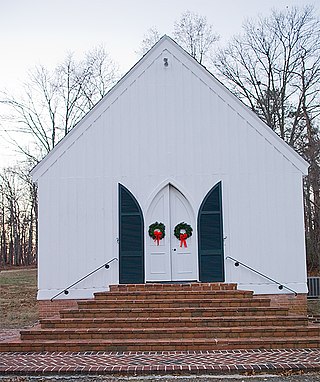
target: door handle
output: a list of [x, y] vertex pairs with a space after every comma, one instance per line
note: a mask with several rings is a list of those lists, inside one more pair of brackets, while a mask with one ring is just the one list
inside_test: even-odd
[[176, 251], [176, 248], [171, 249], [174, 251]]

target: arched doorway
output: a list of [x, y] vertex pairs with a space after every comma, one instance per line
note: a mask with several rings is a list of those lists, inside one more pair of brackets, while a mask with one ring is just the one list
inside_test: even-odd
[[222, 189], [221, 182], [220, 182], [212, 188], [205, 197], [200, 207], [198, 217], [198, 242], [199, 264], [199, 279], [203, 282], [221, 282], [225, 281], [224, 268], [223, 228], [222, 211]]
[[[198, 264], [196, 244], [196, 227], [194, 214], [190, 204], [184, 195], [170, 183], [163, 187], [154, 198], [149, 207], [147, 212], [146, 223], [146, 227], [156, 222], [165, 224], [165, 237], [160, 241], [159, 246], [147, 233], [145, 258], [146, 270], [146, 281], [193, 281], [198, 280]], [[174, 227], [182, 222], [189, 224], [193, 229], [193, 235], [186, 240], [186, 246], [180, 246], [180, 242], [174, 235]]]

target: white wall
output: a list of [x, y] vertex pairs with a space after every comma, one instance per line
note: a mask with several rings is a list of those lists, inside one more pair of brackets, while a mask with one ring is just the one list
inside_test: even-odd
[[[39, 179], [39, 299], [47, 299], [91, 270], [118, 255], [118, 183], [120, 182], [134, 194], [144, 212], [161, 184], [171, 181], [188, 197], [196, 214], [205, 195], [218, 181], [222, 180], [225, 247], [225, 256], [231, 256], [302, 293], [306, 292], [306, 281], [301, 172], [253, 126], [256, 122], [244, 108], [240, 114], [239, 107], [230, 96], [223, 98], [221, 91], [203, 82], [195, 67], [188, 68], [184, 57], [174, 50], [174, 55], [165, 50], [158, 57], [156, 51], [130, 76], [83, 123], [82, 132], [69, 148], [67, 140], [58, 153], [51, 156], [52, 165]], [[250, 289], [260, 293], [280, 293], [277, 287], [226, 260], [226, 281], [239, 282], [239, 288]], [[118, 282], [118, 266], [115, 261], [107, 271], [103, 269], [70, 292], [68, 298], [90, 297], [94, 291], [106, 289], [109, 284]], [[163, 57], [169, 58], [169, 68], [164, 68]]]

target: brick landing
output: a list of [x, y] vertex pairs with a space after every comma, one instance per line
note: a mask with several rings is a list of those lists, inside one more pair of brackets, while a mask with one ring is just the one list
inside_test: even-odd
[[119, 374], [123, 375], [162, 374], [251, 374], [264, 373], [307, 372], [320, 371], [320, 349], [291, 349], [285, 350], [202, 351], [174, 352], [92, 352], [76, 353], [66, 352], [22, 353], [14, 352], [1, 354], [0, 361], [0, 375], [10, 375], [69, 374]]

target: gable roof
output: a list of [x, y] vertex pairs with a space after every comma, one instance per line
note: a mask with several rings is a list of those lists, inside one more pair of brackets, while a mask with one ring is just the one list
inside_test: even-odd
[[241, 116], [261, 135], [278, 151], [298, 169], [302, 174], [306, 175], [308, 170], [309, 164], [285, 142], [268, 126], [252, 111], [235, 96], [217, 79], [203, 66], [196, 61], [193, 57], [168, 36], [164, 35], [116, 84], [78, 123], [47, 155], [43, 160], [32, 169], [31, 174], [34, 181], [37, 181], [77, 140], [127, 89], [166, 49], [169, 52], [195, 75], [219, 97], [225, 101], [233, 110]]

